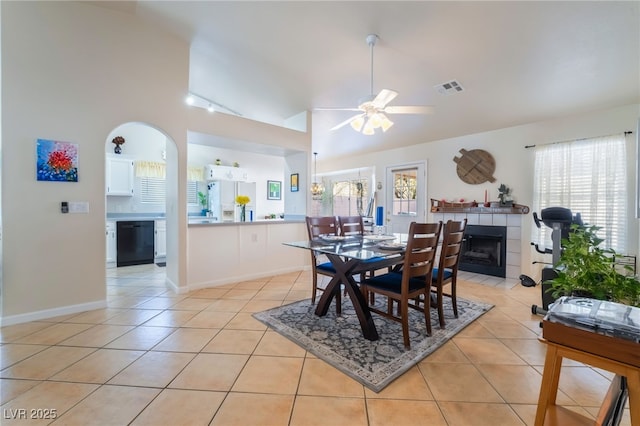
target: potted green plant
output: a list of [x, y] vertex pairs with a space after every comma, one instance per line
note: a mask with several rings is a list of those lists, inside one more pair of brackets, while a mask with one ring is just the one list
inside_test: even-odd
[[499, 193], [498, 197], [500, 201], [500, 205], [503, 206], [512, 206], [513, 202], [511, 198], [511, 189], [504, 184], [501, 184], [498, 189]]
[[197, 196], [198, 194], [199, 203], [202, 207], [202, 216], [206, 216], [208, 211], [207, 204], [207, 195], [200, 191], [198, 191]]
[[616, 254], [615, 250], [599, 247], [604, 240], [598, 237], [597, 233], [601, 227], [572, 225], [569, 238], [563, 240], [563, 249], [558, 263], [555, 267], [557, 271], [557, 277], [550, 281], [550, 290], [555, 298], [565, 295], [570, 296], [581, 296], [616, 302], [633, 306], [640, 306], [640, 282], [634, 274], [631, 267], [625, 266], [624, 273], [620, 273], [615, 267], [614, 258]]

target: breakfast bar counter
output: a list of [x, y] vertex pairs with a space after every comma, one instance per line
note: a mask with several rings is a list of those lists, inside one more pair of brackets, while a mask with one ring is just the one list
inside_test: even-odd
[[[302, 250], [293, 252], [282, 244], [287, 241], [299, 241], [307, 238], [306, 223], [302, 220], [275, 219], [249, 222], [192, 222], [190, 217], [187, 235], [189, 290], [263, 278], [310, 268], [310, 256]], [[201, 220], [207, 220], [203, 216]]]

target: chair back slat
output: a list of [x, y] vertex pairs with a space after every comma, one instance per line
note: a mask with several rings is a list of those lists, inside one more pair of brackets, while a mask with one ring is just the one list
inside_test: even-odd
[[323, 217], [306, 217], [307, 228], [308, 232], [309, 239], [315, 239], [323, 235], [338, 235], [339, 231], [338, 222], [335, 216], [325, 216]]
[[442, 226], [442, 222], [434, 223], [419, 223], [413, 222], [410, 224], [404, 262], [402, 273], [403, 273], [403, 286], [408, 285], [408, 281], [414, 277], [426, 277], [425, 285], [430, 285], [430, 279], [440, 234]]
[[364, 235], [364, 224], [362, 216], [339, 216], [338, 219], [340, 230], [340, 235], [346, 236], [353, 235]]
[[460, 260], [465, 228], [466, 228], [466, 218], [462, 221], [448, 221], [444, 227], [443, 236], [442, 247], [439, 260], [438, 273], [443, 274], [445, 269], [456, 270]]

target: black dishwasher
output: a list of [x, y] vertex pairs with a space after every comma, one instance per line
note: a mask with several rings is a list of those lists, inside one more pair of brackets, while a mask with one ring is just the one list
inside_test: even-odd
[[154, 221], [117, 221], [117, 267], [144, 264], [150, 264], [154, 262]]

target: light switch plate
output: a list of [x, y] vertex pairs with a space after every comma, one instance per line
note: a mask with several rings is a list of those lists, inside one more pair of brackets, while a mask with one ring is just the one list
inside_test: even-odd
[[69, 213], [82, 213], [84, 214], [89, 213], [89, 202], [83, 201], [72, 201], [74, 202], [69, 202], [68, 207], [69, 205]]

